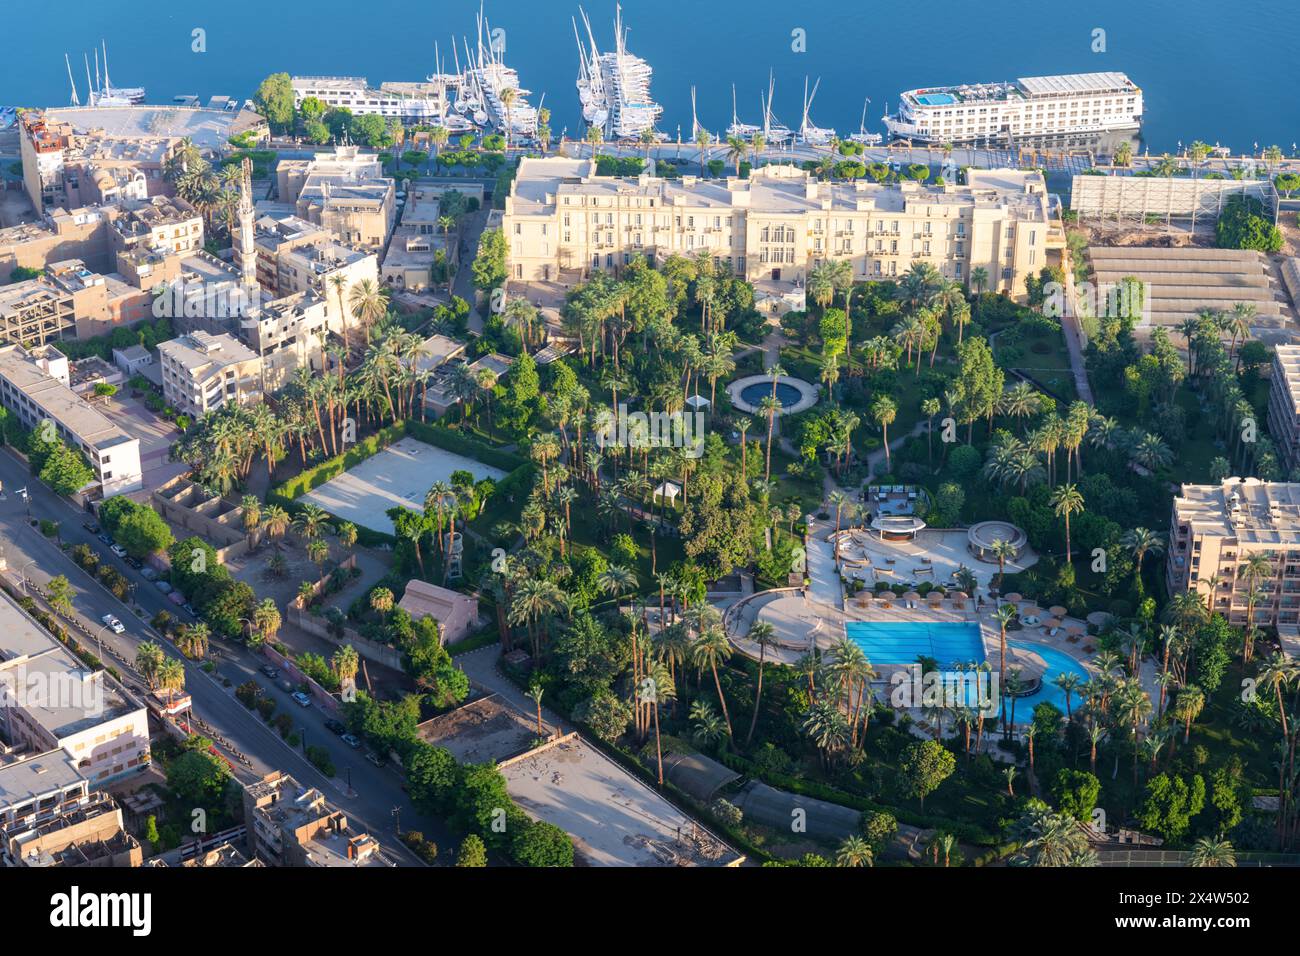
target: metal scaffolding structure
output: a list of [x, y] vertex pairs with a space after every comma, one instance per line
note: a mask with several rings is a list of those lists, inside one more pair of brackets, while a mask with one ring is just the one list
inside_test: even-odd
[[1273, 222], [1278, 218], [1279, 196], [1269, 180], [1241, 180], [1170, 177], [1075, 175], [1072, 180], [1071, 206], [1082, 222], [1091, 219], [1101, 226], [1109, 222], [1117, 226], [1133, 222], [1144, 223], [1156, 217], [1169, 226], [1176, 220], [1189, 220], [1194, 231], [1198, 220], [1216, 221], [1227, 203], [1234, 196], [1241, 195], [1259, 200]]

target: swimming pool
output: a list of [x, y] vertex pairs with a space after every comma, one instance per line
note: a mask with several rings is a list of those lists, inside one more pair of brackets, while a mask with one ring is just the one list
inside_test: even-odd
[[[1074, 673], [1084, 682], [1092, 677], [1085, 667], [1069, 655], [1053, 647], [1025, 642], [1008, 641], [1008, 646], [1020, 650], [1031, 651], [1039, 655], [1047, 665], [1040, 689], [1033, 694], [1016, 698], [1016, 724], [1030, 722], [1034, 706], [1045, 701], [1051, 703], [1065, 715], [1067, 711], [1064, 692], [1054, 685], [1055, 678], [1062, 673]], [[1078, 703], [1079, 696], [1077, 692], [1072, 696], [1072, 706]]]
[[859, 646], [874, 665], [902, 665], [915, 663], [919, 655], [935, 659], [941, 668], [947, 668], [953, 664], [984, 660], [985, 655], [979, 625], [973, 622], [846, 622], [845, 627], [847, 637]]
[[939, 106], [950, 105], [956, 102], [956, 98], [952, 94], [944, 93], [928, 93], [916, 95], [916, 99], [918, 103], [924, 106]]

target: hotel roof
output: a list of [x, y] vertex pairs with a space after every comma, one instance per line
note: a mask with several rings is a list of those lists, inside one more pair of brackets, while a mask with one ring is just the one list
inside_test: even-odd
[[1189, 525], [1193, 534], [1235, 538], [1239, 543], [1263, 546], [1300, 547], [1300, 483], [1264, 482], [1258, 479], [1230, 477], [1220, 485], [1202, 485], [1184, 484], [1174, 502], [1176, 522]]

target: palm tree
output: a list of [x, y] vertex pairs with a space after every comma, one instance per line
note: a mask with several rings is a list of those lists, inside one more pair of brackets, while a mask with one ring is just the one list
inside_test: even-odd
[[156, 677], [157, 689], [167, 692], [169, 703], [174, 699], [174, 695], [183, 689], [185, 685], [185, 671], [184, 666], [178, 659], [169, 657], [161, 661], [157, 668]]
[[1194, 845], [1187, 862], [1187, 866], [1200, 868], [1207, 867], [1236, 867], [1236, 857], [1233, 845], [1229, 841], [1206, 836], [1199, 839]]
[[266, 598], [259, 602], [254, 610], [252, 618], [253, 625], [264, 641], [273, 641], [282, 623], [281, 616], [275, 601], [271, 598]]
[[999, 538], [990, 543], [989, 552], [998, 560], [998, 592], [1002, 594], [1005, 571], [1005, 562], [1016, 557], [1016, 547], [1010, 542], [1004, 539]]
[[1149, 529], [1140, 526], [1132, 529], [1124, 534], [1121, 543], [1133, 553], [1135, 564], [1134, 576], [1135, 580], [1135, 587], [1139, 596], [1144, 593], [1142, 580], [1143, 560], [1147, 554], [1158, 554], [1162, 552], [1164, 547], [1163, 537]]
[[740, 165], [747, 153], [749, 148], [748, 144], [741, 138], [737, 136], [730, 136], [726, 138], [726, 142], [728, 157], [734, 161], [737, 177], [741, 175]]
[[202, 621], [192, 625], [188, 625], [181, 628], [176, 643], [177, 649], [188, 658], [196, 660], [202, 660], [208, 651], [210, 631], [208, 625]]
[[933, 419], [940, 411], [942, 406], [939, 400], [933, 397], [929, 397], [921, 401], [921, 412], [927, 417], [927, 463], [932, 465], [932, 445]]
[[982, 266], [978, 266], [971, 270], [970, 277], [970, 283], [976, 287], [977, 294], [982, 294], [989, 281], [989, 275], [987, 269]]
[[1273, 689], [1278, 708], [1284, 742], [1289, 739], [1288, 719], [1282, 692], [1284, 687], [1294, 682], [1300, 673], [1300, 669], [1283, 651], [1276, 651], [1272, 657], [1265, 661], [1257, 676], [1259, 687]]
[[296, 530], [307, 541], [318, 538], [326, 528], [326, 523], [329, 516], [323, 509], [312, 503], [307, 503], [293, 522]]
[[725, 698], [720, 682], [717, 667], [719, 661], [726, 661], [731, 655], [733, 648], [722, 629], [716, 626], [708, 626], [703, 629], [692, 644], [691, 652], [694, 663], [700, 668], [709, 667], [713, 677], [729, 739], [734, 735]]
[[886, 468], [886, 473], [892, 473], [892, 465], [888, 434], [888, 427], [895, 421], [897, 414], [897, 404], [892, 398], [882, 393], [876, 397], [872, 404], [871, 411], [872, 417], [881, 428], [882, 432], [882, 444], [885, 452]]
[[145, 680], [151, 690], [157, 687], [158, 670], [165, 659], [165, 655], [161, 646], [155, 642], [149, 641], [139, 645], [135, 659], [135, 668]]
[[271, 505], [264, 510], [261, 516], [261, 524], [273, 539], [281, 539], [293, 521], [287, 511], [277, 505]]
[[765, 659], [765, 654], [767, 647], [776, 645], [776, 634], [774, 626], [768, 621], [755, 621], [747, 633], [747, 638], [758, 645], [760, 652], [753, 713], [745, 744], [746, 749], [750, 746], [756, 727], [762, 696]]
[[759, 405], [759, 414], [767, 416], [767, 426], [766, 459], [764, 481], [771, 479], [771, 454], [773, 438], [775, 417], [782, 407], [778, 399], [773, 395], [765, 395]]
[[332, 655], [330, 663], [331, 669], [339, 680], [341, 685], [354, 681], [359, 669], [360, 662], [358, 653], [352, 645], [342, 645]]
[[1070, 515], [1083, 510], [1084, 502], [1082, 495], [1074, 484], [1062, 484], [1053, 490], [1049, 502], [1058, 517], [1063, 517], [1065, 523], [1066, 551], [1067, 564], [1072, 563], [1070, 528]]
[[872, 867], [874, 860], [874, 855], [870, 844], [860, 836], [851, 835], [842, 842], [836, 853], [836, 865], [840, 867]]
[[1017, 609], [1011, 604], [1002, 603], [997, 606], [993, 613], [993, 618], [999, 627], [999, 645], [1000, 649], [999, 668], [999, 697], [1002, 701], [1002, 707], [1005, 713], [1006, 661], [1006, 652], [1007, 648], [1006, 635], [1007, 626], [1019, 615]]
[[544, 687], [538, 682], [534, 681], [529, 687], [525, 694], [534, 702], [536, 709], [537, 735], [539, 738], [544, 736], [544, 731], [542, 719], [541, 702], [544, 695]]
[[656, 661], [649, 664], [646, 676], [646, 687], [651, 689], [651, 700], [643, 701], [649, 705], [653, 717], [656, 743], [657, 771], [658, 784], [662, 789], [664, 782], [659, 706], [663, 702], [675, 702], [677, 694], [674, 680], [670, 670], [663, 661]]

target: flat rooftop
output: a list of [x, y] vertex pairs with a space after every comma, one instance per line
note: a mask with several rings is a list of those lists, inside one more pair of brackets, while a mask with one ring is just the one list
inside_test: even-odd
[[122, 138], [190, 138], [200, 149], [217, 150], [226, 148], [230, 137], [259, 124], [262, 119], [258, 114], [247, 111], [235, 112], [188, 107], [139, 105], [110, 107], [71, 107], [45, 110], [46, 121], [68, 123], [76, 133]]
[[1174, 502], [1175, 519], [1180, 524], [1188, 524], [1193, 534], [1235, 538], [1239, 543], [1290, 548], [1300, 547], [1300, 483], [1282, 482], [1264, 482], [1257, 479], [1232, 477], [1217, 485], [1184, 484]]
[[19, 345], [0, 347], [0, 375], [21, 391], [51, 418], [65, 427], [87, 445], [102, 450], [134, 440], [125, 430], [111, 421], [60, 381], [45, 374]]
[[[739, 856], [728, 846], [704, 833], [695, 821], [576, 735], [502, 767], [509, 793], [529, 815], [560, 827], [571, 835], [577, 852], [589, 866], [666, 866], [723, 865], [736, 862]], [[705, 836], [703, 840], [692, 839], [693, 833]]]
[[40, 754], [24, 756], [20, 759], [0, 766], [0, 808], [17, 806], [55, 791], [66, 789], [85, 779], [76, 768], [77, 761], [62, 750], [55, 750]]

